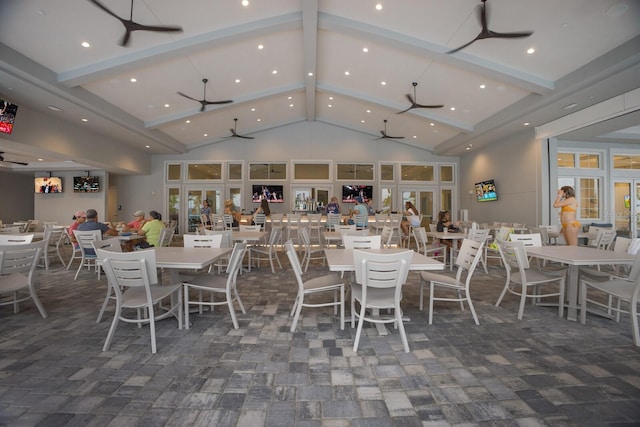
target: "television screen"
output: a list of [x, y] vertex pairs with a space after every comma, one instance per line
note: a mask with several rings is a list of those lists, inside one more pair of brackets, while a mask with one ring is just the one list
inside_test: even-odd
[[8, 101], [0, 100], [0, 133], [5, 133], [10, 134], [12, 133], [15, 117], [17, 112], [18, 106], [10, 103]]
[[266, 199], [270, 203], [284, 203], [283, 194], [283, 185], [252, 185], [252, 203], [260, 203], [262, 199]]
[[97, 176], [75, 176], [74, 179], [74, 186], [73, 188], [74, 192], [100, 192], [99, 177]]
[[342, 203], [356, 203], [356, 197], [362, 197], [365, 203], [373, 198], [373, 187], [365, 185], [343, 185], [342, 190]]
[[62, 181], [60, 177], [38, 177], [34, 179], [35, 193], [41, 193], [45, 194], [52, 193], [63, 193]]
[[489, 180], [481, 182], [475, 184], [475, 189], [478, 202], [493, 201], [497, 200], [498, 198], [495, 185], [494, 180]]

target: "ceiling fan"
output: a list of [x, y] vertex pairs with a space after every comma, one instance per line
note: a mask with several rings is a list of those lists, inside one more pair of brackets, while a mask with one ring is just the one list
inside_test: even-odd
[[214, 101], [207, 101], [206, 98], [206, 85], [209, 79], [203, 78], [202, 81], [204, 85], [204, 92], [203, 99], [201, 100], [196, 99], [181, 92], [178, 92], [178, 94], [186, 98], [200, 103], [201, 107], [200, 112], [204, 111], [207, 105], [226, 104], [234, 102], [232, 100]]
[[140, 24], [132, 20], [133, 10], [133, 0], [131, 0], [131, 10], [129, 19], [125, 19], [120, 17], [96, 0], [88, 0], [101, 9], [121, 22], [125, 28], [125, 33], [121, 42], [120, 43], [121, 46], [127, 46], [132, 32], [138, 30], [144, 31], [165, 32], [181, 32], [184, 30], [179, 26], [155, 26]]
[[376, 139], [376, 140], [383, 139], [404, 139], [404, 136], [391, 136], [387, 134], [387, 119], [384, 119], [384, 130], [381, 130], [380, 132], [382, 136]]
[[457, 48], [446, 52], [449, 54], [454, 53], [462, 49], [479, 40], [491, 38], [524, 38], [533, 34], [533, 31], [529, 31], [506, 33], [495, 32], [488, 29], [488, 25], [486, 0], [482, 0], [482, 5], [480, 9], [479, 19], [482, 27], [480, 33], [471, 41]]
[[28, 163], [15, 161], [5, 160], [4, 157], [4, 152], [0, 152], [0, 163], [9, 163], [26, 166], [28, 165]]
[[395, 113], [397, 114], [401, 114], [415, 108], [441, 108], [445, 105], [426, 105], [418, 104], [417, 101], [416, 90], [416, 86], [419, 84], [416, 82], [412, 82], [413, 88], [413, 93], [414, 91], [413, 98], [412, 98], [410, 94], [406, 94], [407, 99], [411, 102], [411, 106], [408, 108], [402, 111]]
[[251, 139], [255, 139], [254, 137], [250, 136], [246, 136], [238, 134], [236, 130], [237, 130], [237, 123], [238, 119], [236, 118], [234, 118], [234, 128], [230, 129], [231, 135], [226, 138], [239, 137], [237, 138]]

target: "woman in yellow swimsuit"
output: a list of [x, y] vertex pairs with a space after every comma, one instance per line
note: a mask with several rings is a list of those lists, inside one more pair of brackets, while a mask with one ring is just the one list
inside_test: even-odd
[[578, 204], [573, 187], [569, 186], [564, 186], [558, 190], [556, 198], [553, 205], [556, 208], [561, 208], [561, 216], [562, 232], [567, 245], [577, 245], [577, 237], [580, 227], [580, 223], [576, 220], [576, 215]]

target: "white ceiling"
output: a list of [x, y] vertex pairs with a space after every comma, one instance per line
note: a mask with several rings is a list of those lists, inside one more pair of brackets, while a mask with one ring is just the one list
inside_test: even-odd
[[[537, 126], [639, 87], [640, 73], [640, 0], [488, 0], [489, 28], [499, 32], [535, 31], [529, 38], [480, 40], [452, 55], [446, 53], [478, 35], [480, 0], [250, 0], [245, 8], [239, 0], [191, 0], [184, 2], [161, 0], [134, 0], [133, 21], [150, 25], [180, 25], [183, 33], [133, 32], [128, 47], [119, 46], [125, 30], [121, 23], [88, 0], [0, 0], [0, 97], [78, 124], [83, 117], [89, 120], [84, 125], [150, 153], [171, 154], [227, 140], [236, 117], [238, 134], [258, 136], [261, 131], [302, 121], [321, 121], [379, 137], [386, 118], [388, 134], [406, 136], [402, 142], [442, 155], [461, 155], [471, 143], [476, 148], [529, 126]], [[638, 118], [632, 115], [586, 135], [591, 140], [612, 140], [638, 143]], [[200, 104], [178, 95], [179, 91], [201, 100], [203, 96], [203, 78], [207, 78], [207, 100], [233, 99], [233, 103], [200, 109]], [[405, 96], [413, 91], [412, 82], [417, 82], [417, 103], [445, 105], [439, 109], [416, 109], [396, 115], [410, 105]], [[99, 0], [106, 7], [121, 17], [129, 17], [130, 0]], [[23, 152], [0, 141], [0, 149], [15, 160], [33, 161], [33, 153]], [[47, 106], [57, 106], [62, 112], [48, 111]]]

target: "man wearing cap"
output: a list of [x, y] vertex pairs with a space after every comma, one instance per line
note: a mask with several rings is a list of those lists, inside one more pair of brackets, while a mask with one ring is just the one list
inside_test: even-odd
[[69, 227], [68, 230], [69, 237], [71, 241], [76, 249], [78, 248], [78, 244], [75, 238], [74, 232], [78, 227], [82, 223], [86, 221], [86, 213], [83, 211], [76, 211], [73, 217], [74, 221]]
[[142, 228], [145, 222], [145, 214], [143, 211], [139, 210], [134, 213], [133, 212], [134, 220], [126, 224], [127, 230], [133, 230], [137, 231]]

